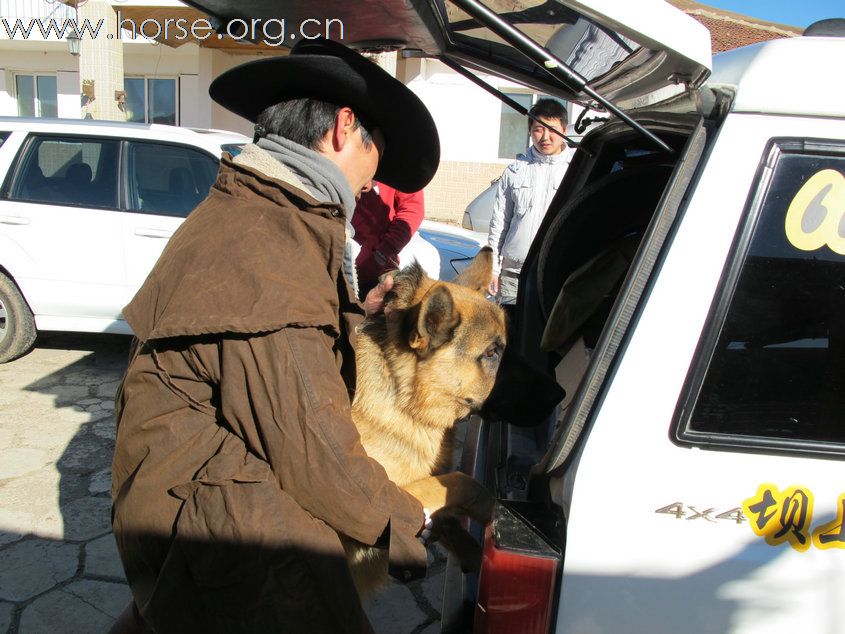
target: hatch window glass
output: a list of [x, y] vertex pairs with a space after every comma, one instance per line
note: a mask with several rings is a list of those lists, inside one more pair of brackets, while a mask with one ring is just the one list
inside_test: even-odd
[[687, 425], [687, 432], [693, 434], [745, 436], [765, 440], [831, 443], [845, 443], [845, 241], [845, 147], [841, 153], [824, 154], [806, 151], [783, 151], [777, 159], [714, 350]]
[[[608, 72], [616, 65], [630, 57], [641, 48], [636, 42], [596, 23], [554, 0], [531, 0], [516, 3], [509, 0], [493, 0], [483, 3], [489, 8], [587, 79], [592, 80]], [[489, 30], [482, 26], [454, 4], [445, 1], [444, 7], [450, 35], [457, 44], [489, 52], [492, 58], [506, 61], [507, 66], [520, 69], [530, 75], [538, 74], [542, 77], [545, 71], [536, 68], [529, 61]]]

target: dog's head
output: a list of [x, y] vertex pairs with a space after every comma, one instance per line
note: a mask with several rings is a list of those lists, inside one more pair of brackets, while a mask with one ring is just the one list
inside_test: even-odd
[[479, 409], [492, 390], [506, 341], [505, 317], [503, 311], [484, 296], [492, 277], [492, 251], [486, 246], [453, 282], [432, 281], [416, 263], [394, 274], [394, 285], [385, 302], [392, 342], [413, 353], [417, 357], [415, 383], [423, 398], [444, 399], [457, 407], [459, 417]]

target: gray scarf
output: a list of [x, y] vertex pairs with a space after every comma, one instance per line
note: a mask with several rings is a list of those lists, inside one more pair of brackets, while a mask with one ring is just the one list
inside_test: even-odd
[[358, 294], [358, 282], [354, 261], [357, 254], [357, 245], [352, 239], [354, 231], [350, 222], [355, 209], [356, 202], [347, 179], [338, 166], [327, 158], [312, 150], [278, 135], [269, 134], [258, 140], [257, 146], [268, 153], [297, 176], [310, 194], [318, 200], [342, 205], [347, 217], [343, 270], [356, 295]]

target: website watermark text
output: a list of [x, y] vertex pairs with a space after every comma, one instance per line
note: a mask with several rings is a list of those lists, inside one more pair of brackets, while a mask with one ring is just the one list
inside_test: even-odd
[[[125, 16], [118, 10], [116, 14], [116, 33], [125, 32], [132, 40], [141, 37], [151, 40], [166, 41], [205, 40], [212, 38], [265, 44], [275, 47], [287, 44], [291, 45], [300, 39], [312, 40], [320, 38], [344, 40], [345, 30], [342, 20], [335, 18], [310, 18], [295, 22], [282, 18], [260, 19], [232, 19], [224, 25], [215, 25], [207, 18], [149, 18], [139, 21]], [[9, 40], [27, 40], [40, 35], [43, 40], [55, 39], [62, 40], [72, 33], [80, 39], [95, 39], [102, 36], [101, 31], [105, 25], [105, 19], [42, 19], [0, 18], [0, 24]], [[108, 39], [114, 39], [114, 33], [109, 32], [104, 35]]]
[[24, 20], [19, 18], [12, 21], [6, 18], [0, 18], [0, 23], [3, 27], [7, 36], [11, 40], [19, 39], [27, 40], [34, 36], [40, 35], [46, 41], [52, 34], [59, 40], [63, 39], [71, 32], [81, 39], [86, 37], [93, 39], [98, 37], [105, 20], [99, 19], [92, 22], [87, 18], [83, 20], [67, 19], [63, 20], [49, 19], [34, 19]]

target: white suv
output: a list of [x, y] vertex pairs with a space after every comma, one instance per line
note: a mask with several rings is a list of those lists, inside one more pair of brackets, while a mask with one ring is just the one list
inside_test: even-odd
[[120, 313], [145, 278], [169, 238], [191, 209], [204, 198], [216, 177], [220, 154], [250, 141], [244, 136], [229, 132], [196, 130], [167, 126], [67, 120], [0, 118], [0, 315], [0, 363], [24, 354], [33, 344], [37, 330], [131, 333]]
[[[168, 240], [190, 211], [206, 196], [215, 179], [222, 152], [236, 153], [249, 138], [232, 132], [125, 123], [0, 117], [0, 364], [29, 351], [39, 331], [132, 333], [120, 314], [152, 268]], [[425, 221], [399, 255], [402, 264], [417, 260], [432, 278], [451, 279], [468, 263], [484, 242], [483, 237], [439, 222]]]
[[[493, 522], [485, 529], [483, 566], [478, 579], [451, 568], [444, 598], [443, 631], [624, 634], [731, 632], [737, 634], [843, 631], [845, 563], [845, 83], [837, 81], [845, 55], [845, 37], [812, 35], [769, 41], [710, 57], [708, 32], [689, 17], [661, 2], [561, 1], [562, 6], [589, 14], [586, 31], [600, 23], [604, 35], [590, 44], [621, 44], [620, 61], [608, 73], [630, 73], [591, 82], [635, 123], [616, 117], [586, 135], [552, 202], [523, 268], [509, 345], [565, 388], [568, 396], [551, 416], [534, 426], [526, 412], [541, 396], [539, 385], [511, 411], [473, 422], [465, 446], [465, 469], [490, 486], [500, 500]], [[575, 37], [563, 38], [579, 22], [561, 8], [561, 27], [546, 45], [562, 60], [584, 61], [590, 49]], [[667, 66], [651, 77], [682, 85], [633, 92], [634, 86], [662, 64]], [[579, 55], [555, 48], [554, 38], [574, 44]], [[496, 388], [516, 398], [514, 384], [503, 380]]]

